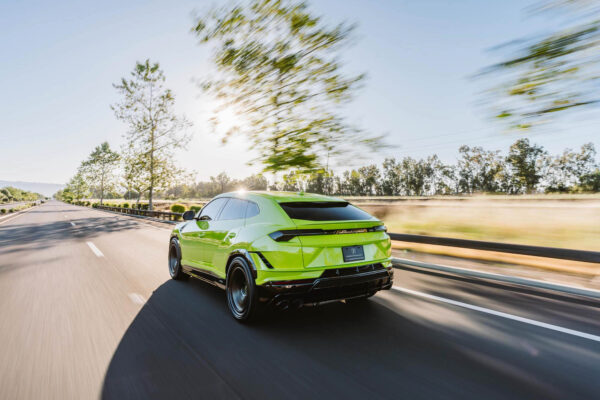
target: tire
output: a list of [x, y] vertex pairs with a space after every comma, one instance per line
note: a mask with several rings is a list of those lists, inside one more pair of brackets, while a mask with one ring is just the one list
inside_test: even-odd
[[169, 248], [168, 265], [169, 269], [169, 273], [172, 279], [177, 280], [187, 280], [190, 276], [183, 272], [181, 265], [181, 251], [178, 240], [177, 238], [172, 238], [170, 242]]
[[260, 305], [258, 299], [258, 291], [248, 262], [242, 257], [235, 257], [230, 262], [228, 268], [226, 284], [227, 303], [232, 316], [237, 320], [243, 322], [248, 322], [256, 318]]

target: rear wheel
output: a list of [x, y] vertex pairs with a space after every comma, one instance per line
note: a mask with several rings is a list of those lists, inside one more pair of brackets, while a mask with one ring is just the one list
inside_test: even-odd
[[181, 250], [177, 238], [173, 238], [170, 243], [169, 250], [168, 264], [169, 268], [169, 272], [172, 279], [177, 280], [186, 280], [190, 277], [182, 271], [181, 264]]
[[255, 318], [258, 309], [260, 305], [258, 299], [257, 290], [251, 270], [246, 260], [241, 257], [236, 257], [230, 263], [227, 274], [226, 289], [228, 305], [230, 311], [234, 318], [239, 321], [249, 321]]

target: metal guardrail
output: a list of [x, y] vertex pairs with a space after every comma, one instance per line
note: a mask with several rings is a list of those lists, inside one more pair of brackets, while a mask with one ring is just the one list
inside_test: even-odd
[[596, 263], [600, 263], [600, 252], [559, 248], [492, 242], [462, 239], [429, 236], [408, 234], [388, 233], [392, 240], [416, 243], [465, 248], [479, 250], [491, 251], [540, 257], [560, 259], [576, 261]]
[[[392, 240], [415, 243], [472, 249], [533, 256], [584, 262], [600, 263], [600, 252], [560, 248], [504, 243], [452, 238], [430, 236], [410, 234], [391, 233], [387, 232]], [[120, 212], [125, 214], [152, 217], [173, 221], [181, 220], [182, 213], [178, 213], [161, 211], [154, 211], [132, 208], [100, 206], [99, 204], [98, 209]]]
[[99, 209], [118, 212], [130, 215], [144, 216], [168, 220], [171, 221], [176, 221], [181, 220], [182, 213], [169, 212], [152, 210], [146, 210], [134, 208], [114, 207], [104, 206], [99, 205], [95, 208]]

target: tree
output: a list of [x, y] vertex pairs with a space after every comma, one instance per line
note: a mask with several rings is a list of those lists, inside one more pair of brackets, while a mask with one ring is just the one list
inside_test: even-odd
[[521, 189], [529, 193], [533, 192], [540, 181], [542, 177], [543, 165], [546, 153], [541, 146], [531, 145], [529, 139], [525, 138], [516, 141], [510, 148], [509, 153], [506, 159], [512, 170], [513, 174]]
[[145, 158], [138, 155], [135, 148], [134, 143], [130, 143], [122, 150], [122, 175], [126, 194], [125, 198], [136, 198], [136, 204], [139, 204], [142, 196], [148, 189], [150, 182], [148, 169], [146, 167]]
[[267, 190], [268, 182], [265, 176], [261, 174], [254, 174], [244, 179], [242, 182], [243, 187], [247, 190]]
[[[554, 26], [561, 26], [565, 27], [539, 36], [512, 41], [500, 49], [520, 47], [504, 60], [490, 67], [484, 73], [485, 77], [494, 76], [501, 82], [491, 91], [494, 114], [497, 118], [507, 121], [511, 127], [527, 129], [548, 121], [553, 117], [575, 111], [586, 109], [599, 104], [598, 77], [600, 70], [600, 9], [595, 1], [579, 0], [544, 0], [534, 9], [536, 13], [552, 14]], [[556, 15], [563, 17], [563, 24], [557, 23]]]
[[191, 125], [186, 119], [175, 114], [174, 109], [175, 98], [172, 92], [164, 86], [165, 76], [158, 63], [152, 63], [148, 60], [142, 63], [137, 62], [130, 79], [122, 78], [119, 84], [113, 85], [122, 96], [122, 101], [111, 107], [115, 113], [116, 117], [127, 124], [129, 128], [126, 138], [132, 164], [144, 171], [143, 175], [148, 189], [149, 209], [153, 210], [153, 197], [155, 191], [167, 188], [177, 176], [178, 171], [172, 162], [173, 150], [184, 146], [190, 138], [182, 131]]
[[349, 42], [353, 27], [343, 23], [329, 28], [321, 19], [310, 14], [305, 3], [288, 0], [250, 0], [246, 3], [230, 8], [214, 9], [211, 13], [197, 19], [193, 31], [202, 44], [214, 44], [217, 76], [204, 82], [202, 87], [222, 102], [221, 107], [233, 109], [244, 120], [226, 132], [224, 142], [233, 134], [242, 134], [249, 138], [259, 152], [258, 160], [264, 167], [264, 171], [276, 172], [296, 169], [304, 173], [322, 169], [328, 158], [362, 154], [366, 148], [372, 150], [381, 144], [381, 138], [367, 137], [347, 122], [340, 112], [340, 105], [351, 100], [364, 75], [348, 76], [343, 74], [339, 54], [340, 49]]
[[94, 150], [82, 164], [82, 171], [87, 181], [91, 183], [91, 186], [95, 186], [99, 189], [100, 199], [100, 204], [103, 204], [104, 195], [106, 189], [110, 189], [113, 183], [113, 173], [118, 164], [120, 158], [119, 154], [110, 149], [108, 142], [104, 142], [94, 149]]
[[582, 146], [580, 152], [575, 152], [570, 149], [565, 149], [561, 155], [549, 157], [548, 161], [549, 169], [545, 175], [547, 182], [546, 192], [567, 192], [571, 191], [577, 186], [582, 186], [584, 177], [590, 176], [597, 167], [595, 160], [596, 151], [593, 143], [587, 143]]
[[89, 186], [84, 176], [84, 172], [80, 169], [79, 169], [76, 174], [72, 177], [68, 183], [64, 192], [70, 193], [71, 200], [79, 201], [87, 196], [89, 192]]
[[497, 192], [500, 188], [500, 175], [505, 171], [504, 161], [498, 151], [487, 151], [480, 147], [471, 147], [463, 145], [459, 149], [460, 157], [457, 164], [459, 181], [458, 184], [461, 191], [466, 193], [483, 192]]
[[232, 181], [230, 177], [225, 173], [227, 172], [221, 172], [215, 177], [210, 177], [212, 183], [213, 182], [217, 187], [218, 193], [223, 193], [227, 191]]

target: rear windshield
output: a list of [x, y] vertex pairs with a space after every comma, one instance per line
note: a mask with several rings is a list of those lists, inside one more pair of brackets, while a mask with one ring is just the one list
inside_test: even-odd
[[296, 219], [318, 221], [331, 221], [354, 220], [371, 220], [372, 216], [356, 207], [346, 202], [288, 202], [284, 203], [278, 203], [291, 219]]

